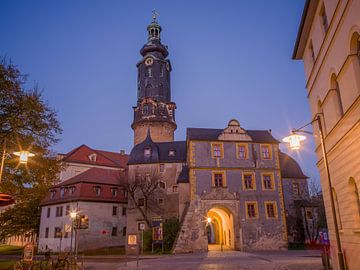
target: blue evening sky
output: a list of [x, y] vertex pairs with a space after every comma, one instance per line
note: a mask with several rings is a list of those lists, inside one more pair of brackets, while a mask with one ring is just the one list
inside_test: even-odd
[[[125, 1], [111, 0], [33, 1], [1, 0], [0, 5], [0, 22], [1, 28], [0, 55], [11, 59], [23, 73], [29, 74], [30, 83], [38, 83], [46, 100], [57, 111], [63, 130], [60, 143], [54, 147], [56, 151], [67, 152], [83, 143], [94, 148], [115, 151], [123, 149], [130, 152], [133, 142], [133, 134], [131, 127], [133, 112], [132, 108], [136, 103], [136, 64], [141, 58], [139, 50], [147, 39], [146, 27], [151, 21], [151, 10], [156, 9], [160, 14], [158, 21], [162, 28], [162, 42], [168, 46], [173, 69], [171, 76], [173, 102], [177, 103], [176, 120], [178, 125], [176, 140], [185, 140], [186, 127], [225, 128], [230, 118], [237, 118], [244, 129], [271, 129], [274, 136], [280, 140], [294, 127], [298, 127], [310, 121], [311, 117], [306, 95], [304, 70], [302, 62], [291, 59], [293, 49], [304, 4], [304, 0], [204, 1], [154, 1], [147, 0]], [[302, 151], [290, 154], [297, 159], [308, 176], [318, 178], [313, 143], [311, 139]], [[286, 146], [282, 145], [282, 149], [288, 153]]]

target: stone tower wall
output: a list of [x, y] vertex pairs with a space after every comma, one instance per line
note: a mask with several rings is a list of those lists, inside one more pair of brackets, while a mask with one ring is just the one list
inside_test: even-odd
[[148, 122], [143, 124], [139, 123], [133, 127], [134, 131], [134, 145], [138, 144], [145, 140], [146, 137], [148, 132], [148, 128], [150, 131], [151, 137], [154, 142], [173, 142], [174, 140], [174, 132], [176, 128], [176, 125], [165, 122]]

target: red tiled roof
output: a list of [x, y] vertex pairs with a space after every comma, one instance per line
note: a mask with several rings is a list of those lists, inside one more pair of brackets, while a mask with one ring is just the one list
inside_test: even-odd
[[[55, 197], [50, 198], [51, 191], [49, 191], [46, 197], [42, 202], [41, 205], [59, 204], [77, 200], [103, 202], [126, 202], [127, 200], [124, 193], [125, 189], [124, 185], [127, 183], [127, 175], [126, 171], [100, 168], [91, 168], [84, 172], [54, 186], [50, 190], [55, 190]], [[75, 193], [70, 194], [68, 189], [65, 189], [63, 196], [60, 196], [60, 191], [62, 187], [68, 187], [73, 185], [75, 188]], [[98, 186], [101, 187], [101, 195], [97, 197], [94, 191], [94, 186]], [[115, 198], [110, 190], [117, 186], [119, 194]]]
[[100, 184], [115, 185], [121, 185], [126, 184], [127, 180], [126, 176], [126, 172], [118, 170], [110, 169], [94, 168], [90, 168], [90, 169], [67, 180], [55, 186], [56, 187], [64, 186], [82, 182], [87, 182]]
[[[128, 155], [119, 153], [100, 150], [93, 149], [85, 145], [81, 145], [63, 156], [62, 161], [71, 162], [89, 164], [101, 166], [125, 168], [127, 164], [129, 157]], [[88, 157], [92, 154], [96, 154], [96, 161], [91, 161]]]

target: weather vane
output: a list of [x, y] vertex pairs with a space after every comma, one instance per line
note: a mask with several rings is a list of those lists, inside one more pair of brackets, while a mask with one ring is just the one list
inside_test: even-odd
[[153, 16], [152, 14], [153, 20], [155, 22], [157, 17], [159, 16], [159, 13], [154, 9], [152, 12]]

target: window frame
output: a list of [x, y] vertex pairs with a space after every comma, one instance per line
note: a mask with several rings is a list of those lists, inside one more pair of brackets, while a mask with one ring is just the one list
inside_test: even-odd
[[[273, 156], [272, 149], [272, 145], [270, 144], [260, 144], [260, 154], [261, 160], [272, 160]], [[267, 147], [269, 150], [269, 157], [267, 158], [265, 158], [263, 154], [264, 154], [263, 149], [265, 147]]]
[[[249, 151], [248, 149], [249, 145], [244, 143], [237, 143], [236, 146], [236, 155], [237, 159], [242, 160], [247, 160], [249, 157]], [[244, 158], [240, 157], [239, 152], [240, 147], [244, 147], [245, 151], [245, 156]]]
[[[227, 186], [226, 176], [226, 172], [224, 171], [212, 171], [212, 188], [226, 188]], [[222, 186], [216, 186], [215, 179], [215, 175], [218, 175], [216, 174], [221, 174], [222, 176]]]
[[[212, 158], [216, 159], [217, 158], [223, 158], [224, 156], [224, 150], [223, 143], [221, 142], [212, 142], [211, 145], [211, 154]], [[220, 155], [218, 156], [216, 156], [214, 151], [216, 146], [219, 146]]]
[[[296, 182], [293, 182], [292, 185], [292, 194], [296, 196], [300, 196], [300, 183]], [[294, 191], [297, 189], [297, 192]]]
[[[264, 172], [262, 173], [261, 174], [262, 190], [265, 191], [274, 191], [275, 189], [275, 180], [274, 173], [272, 172]], [[271, 178], [271, 189], [267, 188], [265, 188], [264, 176], [270, 176]]]
[[[275, 201], [265, 201], [264, 203], [264, 207], [265, 211], [266, 219], [278, 219], [278, 215], [277, 202]], [[274, 213], [274, 217], [270, 217], [269, 214], [268, 209], [268, 205], [272, 205], [273, 207]]]
[[113, 227], [112, 226], [111, 235], [113, 237], [119, 236], [118, 235], [118, 230], [117, 226]]
[[118, 210], [117, 211], [118, 207], [116, 206], [112, 206], [112, 216], [117, 216]]
[[[255, 172], [242, 172], [242, 178], [243, 190], [246, 191], [252, 191], [256, 190], [256, 183]], [[251, 175], [252, 177], [253, 188], [249, 189], [251, 188], [246, 188], [245, 181], [245, 175]]]
[[[257, 201], [245, 201], [245, 213], [246, 219], [250, 219], [250, 220], [254, 219], [258, 219], [259, 218], [258, 203]], [[248, 206], [250, 205], [254, 205], [255, 216], [254, 217], [250, 217], [249, 215]]]

